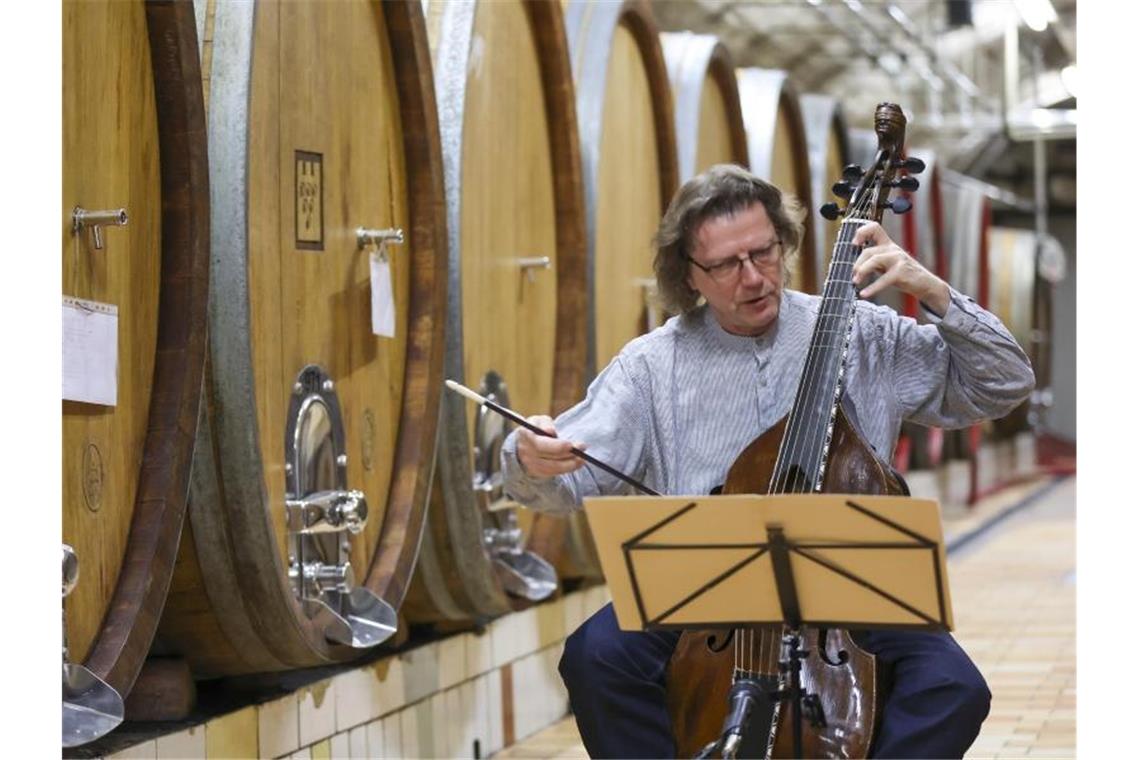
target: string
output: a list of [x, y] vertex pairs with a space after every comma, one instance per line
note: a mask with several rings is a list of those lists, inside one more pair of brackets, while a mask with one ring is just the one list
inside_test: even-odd
[[[853, 245], [854, 234], [862, 223], [869, 221], [871, 206], [881, 187], [881, 176], [856, 201], [853, 212], [849, 209], [843, 221], [823, 289], [821, 305], [793, 406], [777, 457], [777, 462], [769, 487], [769, 493], [809, 492], [822, 476], [818, 469], [823, 458], [833, 420], [832, 416], [838, 397], [821, 398], [820, 393], [825, 388], [838, 387], [839, 369], [830, 360], [842, 364], [855, 297], [851, 274], [860, 249]], [[765, 629], [760, 632], [760, 664], [771, 671], [777, 661], [781, 636]], [[789, 461], [810, 463], [813, 468], [797, 482], [789, 482], [792, 472]], [[759, 673], [754, 657], [755, 629], [749, 629], [748, 676]], [[739, 672], [743, 650], [743, 629], [737, 629], [734, 670]], [[813, 412], [821, 415], [813, 432], [809, 426], [805, 432], [804, 418]], [[888, 155], [883, 150], [876, 159], [876, 166], [881, 166]], [[835, 346], [828, 343], [828, 334], [840, 336]], [[833, 301], [844, 305], [831, 312], [828, 304]], [[802, 460], [801, 455], [814, 451], [812, 459]], [[810, 401], [820, 402], [816, 407]]]
[[[812, 450], [823, 453], [831, 411], [838, 399], [821, 397], [821, 384], [827, 379], [826, 391], [831, 392], [838, 367], [823, 367], [828, 359], [841, 360], [840, 345], [830, 345], [827, 334], [840, 335], [845, 342], [854, 298], [854, 287], [851, 281], [854, 261], [859, 254], [852, 244], [855, 230], [868, 219], [863, 218], [877, 194], [877, 182], [856, 201], [854, 214], [849, 210], [842, 225], [823, 292], [823, 299], [794, 404], [780, 448], [769, 492], [787, 493], [810, 489], [819, 476], [819, 459], [804, 459], [802, 455]], [[803, 473], [805, 477], [797, 483], [789, 482], [795, 471], [791, 464], [809, 464], [811, 471]], [[828, 306], [831, 301], [844, 303], [847, 307], [833, 310]], [[811, 417], [815, 414], [821, 415], [812, 434]], [[877, 164], [886, 156], [884, 151]]]

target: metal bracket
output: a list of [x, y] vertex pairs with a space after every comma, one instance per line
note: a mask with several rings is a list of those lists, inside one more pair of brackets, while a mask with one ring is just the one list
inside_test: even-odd
[[403, 244], [405, 240], [403, 230], [398, 228], [372, 229], [361, 226], [356, 229], [357, 249], [362, 251], [367, 250], [375, 253], [383, 260], [387, 260], [387, 245], [391, 243]]
[[550, 268], [551, 264], [551, 260], [549, 256], [540, 256], [538, 257], [529, 257], [519, 258], [517, 262], [520, 268], [525, 274], [529, 282], [535, 282], [535, 270], [540, 269], [546, 270]]
[[72, 234], [79, 234], [86, 225], [92, 228], [95, 248], [100, 250], [104, 248], [104, 244], [101, 232], [103, 226], [125, 226], [128, 222], [128, 215], [124, 208], [108, 210], [89, 211], [78, 206], [73, 209], [72, 220]]
[[[501, 447], [510, 430], [509, 424], [500, 416], [481, 406], [476, 410], [473, 489], [484, 523], [484, 546], [502, 586], [509, 594], [535, 601], [546, 599], [558, 589], [557, 575], [552, 565], [544, 559], [524, 549], [522, 532], [518, 525], [516, 510], [518, 505], [504, 495], [500, 462]], [[498, 373], [489, 370], [481, 383], [480, 394], [501, 405], [509, 406], [506, 384]]]
[[[66, 615], [64, 610], [62, 680], [62, 746], [67, 747], [77, 747], [95, 740], [117, 727], [124, 720], [124, 703], [120, 694], [86, 667], [68, 662]], [[77, 584], [79, 570], [78, 561], [74, 551], [70, 546], [63, 544], [63, 559], [62, 597], [66, 598]]]
[[396, 610], [365, 587], [357, 586], [349, 557], [351, 545], [347, 534], [359, 534], [367, 523], [368, 507], [364, 492], [347, 489], [347, 462], [344, 429], [334, 383], [321, 368], [310, 364], [299, 373], [290, 402], [285, 440], [286, 466], [286, 522], [290, 540], [288, 575], [294, 592], [309, 618], [320, 616], [328, 640], [356, 648], [369, 648], [382, 642], [397, 630]]

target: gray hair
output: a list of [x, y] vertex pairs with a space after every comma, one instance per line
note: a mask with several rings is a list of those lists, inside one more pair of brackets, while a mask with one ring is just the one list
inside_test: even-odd
[[675, 313], [689, 312], [699, 304], [700, 294], [688, 284], [689, 258], [694, 248], [696, 233], [704, 222], [713, 218], [733, 215], [757, 203], [762, 204], [774, 226], [782, 246], [781, 258], [785, 285], [790, 281], [792, 263], [797, 255], [803, 236], [804, 209], [794, 197], [736, 165], [718, 164], [689, 180], [675, 194], [659, 226], [653, 242], [656, 249], [654, 264], [660, 298], [665, 308]]

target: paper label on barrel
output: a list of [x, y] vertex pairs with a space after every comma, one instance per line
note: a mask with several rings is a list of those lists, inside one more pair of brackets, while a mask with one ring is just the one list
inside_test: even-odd
[[117, 404], [117, 331], [118, 311], [115, 305], [83, 300], [65, 296], [63, 300], [63, 400], [111, 406]]
[[373, 252], [370, 257], [371, 264], [372, 330], [375, 335], [386, 337], [395, 337], [395, 309], [389, 261], [387, 256], [382, 256], [377, 252]]

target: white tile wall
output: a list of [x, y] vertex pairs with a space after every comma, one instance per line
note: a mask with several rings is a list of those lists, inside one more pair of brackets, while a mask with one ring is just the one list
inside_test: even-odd
[[405, 668], [404, 661], [401, 657], [393, 656], [380, 661], [367, 668], [374, 672], [379, 686], [379, 693], [377, 697], [380, 709], [379, 715], [384, 715], [399, 710], [409, 702], [406, 696], [407, 688], [405, 682]]
[[[567, 711], [567, 698], [556, 669], [565, 636], [610, 598], [605, 587], [598, 587], [495, 620], [482, 635], [467, 632], [344, 673], [256, 707], [258, 752], [264, 758], [312, 757], [312, 745], [339, 758], [418, 757], [471, 757], [476, 740], [484, 758], [503, 748], [502, 666], [510, 662], [515, 736], [516, 741], [559, 720]], [[120, 760], [205, 757], [207, 727], [197, 727], [145, 742], [111, 756]]]
[[574, 632], [584, 621], [586, 617], [584, 608], [585, 594], [582, 592], [576, 592], [565, 597], [563, 601], [563, 608], [564, 627], [567, 636]]
[[539, 632], [537, 614], [534, 607], [526, 610], [501, 617], [490, 624], [490, 632], [492, 639], [492, 652], [493, 664], [496, 668], [537, 650], [539, 646]]
[[366, 760], [372, 756], [369, 750], [369, 736], [368, 725], [355, 727], [348, 732], [348, 757], [354, 760]]
[[403, 668], [403, 704], [410, 704], [440, 690], [440, 672], [439, 643], [438, 642], [410, 650], [399, 655]]
[[940, 485], [943, 508], [965, 505], [969, 497], [970, 473], [970, 464], [967, 460], [953, 459], [944, 461], [939, 471]]
[[408, 709], [387, 717], [382, 721], [383, 733], [383, 740], [381, 756], [386, 758], [415, 757], [415, 753], [404, 755], [404, 749], [403, 734], [406, 726], [410, 737], [409, 746], [414, 750], [416, 746], [415, 727], [414, 717]]
[[346, 760], [350, 757], [349, 734], [346, 730], [345, 732], [335, 734], [329, 739], [330, 743], [330, 756], [335, 760]]
[[274, 758], [290, 754], [300, 746], [298, 718], [298, 695], [294, 693], [279, 699], [258, 706], [258, 721], [259, 755], [263, 758]]
[[299, 714], [299, 738], [301, 746], [307, 746], [337, 733], [335, 692], [331, 679], [303, 688], [299, 695], [298, 706]]
[[466, 657], [466, 635], [451, 637], [440, 642], [439, 651], [439, 687], [446, 690], [466, 679], [467, 670]]
[[557, 645], [527, 656], [512, 664], [512, 674], [515, 734], [516, 742], [556, 722], [568, 713], [568, 697], [556, 667], [561, 653], [561, 646]]
[[184, 760], [206, 758], [206, 731], [205, 726], [197, 726], [186, 730], [156, 738], [157, 759], [161, 760], [170, 759]]
[[109, 760], [154, 760], [157, 756], [157, 744], [155, 740], [148, 740], [107, 756]]
[[469, 633], [461, 637], [465, 643], [466, 653], [465, 661], [467, 669], [465, 677], [472, 678], [492, 670], [492, 650], [491, 646], [492, 638], [488, 630], [481, 634]]
[[1016, 458], [1016, 472], [1020, 475], [1026, 475], [1035, 472], [1037, 467], [1036, 447], [1036, 440], [1032, 432], [1024, 432], [1018, 434], [1015, 440]]
[[392, 754], [386, 755], [390, 757], [421, 757], [419, 738], [418, 717], [415, 706], [404, 708], [399, 714], [399, 748]]

